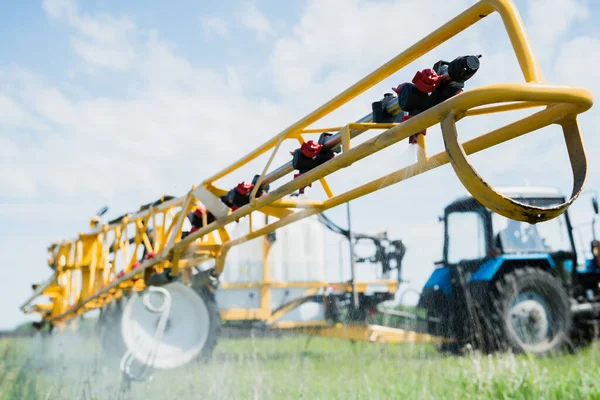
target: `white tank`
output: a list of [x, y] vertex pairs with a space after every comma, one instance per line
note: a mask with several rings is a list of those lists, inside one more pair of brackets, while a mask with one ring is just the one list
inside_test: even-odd
[[[269, 251], [268, 259], [269, 281], [274, 282], [310, 282], [326, 280], [325, 247], [325, 233], [324, 228], [315, 217], [295, 222], [276, 231], [276, 239]], [[221, 278], [222, 282], [232, 283], [261, 282], [263, 278], [264, 236], [234, 247], [229, 251]], [[256, 309], [260, 307], [260, 289], [253, 288], [226, 289], [222, 287], [215, 292], [219, 310], [234, 309]], [[318, 321], [324, 318], [323, 304], [310, 304], [305, 305], [284, 317], [281, 321]], [[306, 288], [272, 288], [270, 292], [271, 309], [276, 309], [284, 304], [304, 295]], [[250, 218], [243, 218], [230, 233], [231, 239], [240, 237], [248, 232]], [[264, 226], [264, 218], [253, 218], [254, 230]]]
[[[327, 280], [325, 257], [325, 235], [324, 228], [314, 216], [296, 222], [276, 230], [276, 240], [270, 248], [268, 260], [270, 281], [278, 282], [302, 282], [323, 281]], [[232, 248], [228, 253], [221, 281], [230, 283], [247, 282], [260, 282], [263, 278], [263, 253], [264, 238], [260, 237]], [[237, 238], [248, 232], [249, 224], [249, 219], [245, 218], [240, 220], [237, 226], [230, 233], [232, 239]], [[254, 220], [254, 228], [257, 229], [264, 224]]]
[[[263, 278], [263, 238], [261, 237], [231, 248], [227, 255], [225, 263], [225, 268], [221, 277], [221, 281], [230, 283], [249, 282], [260, 282]], [[249, 218], [240, 219], [235, 228], [229, 234], [232, 239], [238, 238], [249, 232]]]
[[326, 280], [325, 249], [325, 235], [323, 227], [314, 216], [276, 230], [276, 240], [270, 251], [269, 258], [270, 273], [272, 281], [287, 282], [309, 282]]

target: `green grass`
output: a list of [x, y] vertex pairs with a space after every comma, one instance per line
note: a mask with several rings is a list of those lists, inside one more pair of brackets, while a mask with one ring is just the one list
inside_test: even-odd
[[307, 338], [221, 340], [212, 361], [202, 364], [191, 364], [182, 369], [155, 372], [150, 382], [133, 383], [130, 391], [121, 393], [118, 360], [106, 360], [95, 340], [66, 334], [47, 339], [0, 339], [0, 399], [114, 399], [118, 398], [151, 399], [384, 399], [392, 398], [431, 399], [600, 399], [600, 349], [593, 346], [573, 355], [544, 359], [536, 359], [508, 354], [491, 357], [474, 354], [463, 358], [439, 356], [431, 346], [354, 344], [343, 340], [314, 338], [307, 344]]

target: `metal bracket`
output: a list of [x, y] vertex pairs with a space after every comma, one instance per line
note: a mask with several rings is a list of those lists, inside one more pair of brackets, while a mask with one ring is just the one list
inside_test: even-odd
[[[478, 174], [469, 162], [464, 148], [458, 141], [458, 135], [454, 115], [450, 113], [440, 122], [446, 151], [450, 162], [457, 176], [464, 186], [478, 201], [491, 210], [504, 217], [532, 224], [552, 219], [564, 213], [567, 209], [580, 194], [584, 188], [587, 177], [587, 159], [576, 117], [569, 117], [557, 122], [562, 126], [574, 178], [572, 194], [566, 202], [552, 207], [538, 207], [519, 202], [505, 196], [495, 190]], [[537, 114], [550, 113], [551, 109], [558, 106], [552, 106]], [[530, 123], [535, 123], [535, 119], [531, 117]], [[523, 129], [529, 130], [528, 126]], [[571, 106], [563, 104], [562, 106]]]

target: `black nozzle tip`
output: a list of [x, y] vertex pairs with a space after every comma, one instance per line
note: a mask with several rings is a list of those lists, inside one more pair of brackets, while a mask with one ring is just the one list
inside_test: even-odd
[[478, 69], [480, 66], [479, 56], [468, 56], [466, 60], [466, 65], [468, 69], [473, 70], [478, 70]]

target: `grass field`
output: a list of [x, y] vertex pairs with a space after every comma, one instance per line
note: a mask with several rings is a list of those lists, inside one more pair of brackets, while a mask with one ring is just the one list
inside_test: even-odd
[[207, 363], [189, 365], [183, 369], [156, 372], [150, 382], [133, 382], [129, 391], [122, 389], [117, 361], [105, 359], [95, 340], [68, 333], [48, 339], [34, 338], [0, 339], [0, 399], [313, 399], [482, 399], [600, 399], [600, 348], [593, 346], [577, 354], [548, 359], [535, 359], [507, 354], [493, 357], [474, 355], [460, 358], [439, 356], [430, 346], [354, 344], [341, 340], [314, 338], [307, 344], [306, 337], [221, 340], [213, 359]]

